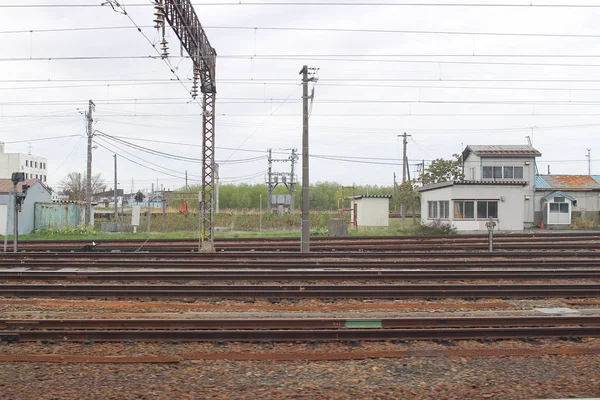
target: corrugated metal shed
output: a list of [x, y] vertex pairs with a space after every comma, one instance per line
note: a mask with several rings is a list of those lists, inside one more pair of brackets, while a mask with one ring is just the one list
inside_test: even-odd
[[537, 157], [543, 154], [531, 146], [527, 145], [468, 145], [463, 152], [463, 159], [465, 159], [471, 152], [479, 156], [532, 156]]
[[600, 180], [596, 179], [592, 176], [588, 175], [541, 175], [536, 177], [536, 189], [551, 189], [574, 190], [600, 190]]

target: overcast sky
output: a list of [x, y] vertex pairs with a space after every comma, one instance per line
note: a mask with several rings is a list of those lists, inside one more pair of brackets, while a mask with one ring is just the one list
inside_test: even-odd
[[[469, 144], [527, 144], [527, 135], [544, 155], [538, 159], [539, 171], [566, 174], [587, 174], [586, 148], [592, 148], [592, 173], [600, 173], [600, 49], [600, 7], [574, 7], [571, 0], [452, 1], [463, 6], [424, 6], [390, 5], [409, 1], [344, 1], [358, 5], [290, 5], [289, 1], [270, 6], [259, 0], [252, 3], [194, 1], [196, 12], [219, 56], [217, 60], [216, 157], [223, 182], [264, 182], [267, 158], [244, 161], [266, 155], [266, 149], [301, 148], [302, 117], [300, 70], [304, 64], [320, 68], [310, 120], [310, 154], [329, 157], [353, 157], [354, 162], [311, 157], [311, 181], [391, 185], [394, 171], [400, 176], [401, 142], [396, 136], [404, 132], [411, 134], [408, 150], [412, 173], [417, 162], [450, 157]], [[90, 98], [96, 102], [94, 129], [155, 150], [201, 159], [201, 107], [190, 99], [192, 63], [181, 56], [179, 42], [172, 31], [167, 31], [172, 65], [177, 67], [173, 74], [151, 47], [161, 40], [152, 24], [154, 8], [148, 0], [122, 1], [129, 17], [100, 4], [102, 0], [1, 0], [0, 5], [0, 140], [7, 143], [5, 152], [28, 152], [30, 140], [32, 154], [48, 158], [48, 182], [54, 187], [69, 171], [85, 172], [86, 148], [84, 112]], [[128, 191], [149, 188], [153, 182], [168, 188], [182, 188], [186, 169], [192, 184], [201, 177], [200, 163], [177, 161], [142, 152], [97, 136], [93, 167], [112, 184], [114, 151], [147, 167], [119, 158], [119, 186]], [[9, 5], [88, 5], [92, 7], [5, 7]], [[464, 6], [468, 4], [516, 5], [520, 7]], [[598, 2], [577, 0], [576, 5], [593, 5]], [[287, 171], [287, 164], [278, 164], [275, 171]], [[175, 75], [185, 82], [185, 88], [175, 80]], [[143, 34], [134, 29], [134, 23], [142, 27]], [[415, 0], [411, 3], [445, 3]], [[572, 7], [544, 7], [540, 4]]]

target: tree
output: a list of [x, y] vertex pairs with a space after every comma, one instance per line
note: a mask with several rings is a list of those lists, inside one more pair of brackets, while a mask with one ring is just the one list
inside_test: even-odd
[[[84, 201], [87, 184], [87, 180], [83, 174], [76, 172], [72, 172], [60, 181], [59, 186], [61, 190], [59, 194], [68, 196], [70, 201]], [[92, 175], [92, 193], [97, 193], [105, 191], [107, 186], [104, 180], [101, 176], [101, 174]]]
[[139, 191], [135, 194], [134, 199], [135, 201], [139, 203], [144, 201], [145, 195]]
[[449, 160], [439, 159], [433, 160], [425, 173], [420, 178], [421, 183], [424, 185], [429, 184], [449, 181], [453, 180], [460, 181], [464, 179], [462, 156], [457, 154], [453, 154], [453, 159]]
[[413, 212], [414, 209], [415, 213], [420, 209], [420, 193], [416, 189], [417, 187], [416, 180], [407, 180], [403, 183], [398, 184], [397, 189], [397, 196], [396, 200], [398, 205], [404, 205], [407, 211]]

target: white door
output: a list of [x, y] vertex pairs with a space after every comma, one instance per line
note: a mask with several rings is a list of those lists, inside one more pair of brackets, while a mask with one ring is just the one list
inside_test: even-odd
[[563, 203], [549, 203], [549, 207], [548, 224], [563, 224], [570, 225], [570, 205], [567, 201]]

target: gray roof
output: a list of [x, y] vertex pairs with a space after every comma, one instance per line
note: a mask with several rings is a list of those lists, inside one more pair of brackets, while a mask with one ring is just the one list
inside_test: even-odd
[[526, 186], [528, 183], [525, 181], [505, 181], [483, 180], [476, 181], [474, 180], [466, 180], [462, 181], [448, 181], [425, 185], [416, 189], [421, 192], [452, 186], [469, 185], [500, 186]]
[[573, 202], [574, 201], [576, 201], [576, 199], [568, 194], [564, 192], [560, 191], [556, 191], [547, 195], [542, 198], [543, 201], [549, 201], [549, 200], [554, 198], [555, 197], [564, 197]]
[[490, 156], [500, 156], [537, 157], [542, 155], [540, 152], [531, 146], [527, 145], [468, 145], [463, 152], [463, 161], [471, 152], [481, 157]]

